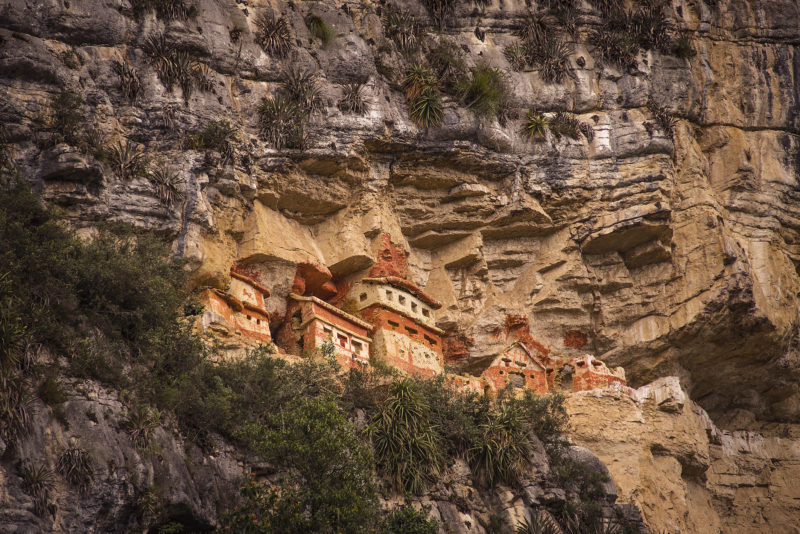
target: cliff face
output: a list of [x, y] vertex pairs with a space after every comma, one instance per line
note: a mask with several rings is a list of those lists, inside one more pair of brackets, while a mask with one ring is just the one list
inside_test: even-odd
[[687, 398], [674, 377], [668, 377], [641, 388], [632, 396], [599, 391], [574, 394], [567, 400], [572, 426], [572, 437], [575, 442], [593, 451], [608, 467], [619, 492], [619, 503], [635, 503], [642, 511], [645, 521], [652, 531], [721, 533], [726, 532], [759, 532], [794, 533], [798, 531], [798, 489], [793, 482], [800, 473], [797, 425], [768, 425], [758, 431], [726, 431], [718, 428], [703, 409]]
[[[689, 37], [696, 55], [688, 60], [655, 52], [643, 52], [630, 70], [601, 63], [586, 37], [603, 22], [587, 2], [580, 4], [568, 72], [561, 84], [544, 83], [536, 70], [512, 71], [503, 51], [528, 8], [524, 2], [459, 3], [447, 32], [471, 66], [483, 61], [502, 69], [512, 96], [507, 122], [479, 121], [456, 100], [445, 96], [443, 125], [421, 130], [408, 119], [408, 105], [397, 83], [403, 68], [400, 56], [383, 33], [378, 2], [246, 2], [197, 0], [195, 17], [164, 22], [148, 11], [136, 19], [128, 3], [93, 0], [33, 2], [6, 0], [0, 8], [0, 116], [5, 126], [5, 145], [21, 173], [34, 179], [46, 200], [63, 209], [79, 228], [108, 219], [150, 228], [174, 238], [175, 252], [189, 259], [198, 285], [224, 286], [231, 262], [246, 263], [271, 282], [270, 313], [281, 319], [298, 262], [311, 261], [326, 265], [338, 281], [358, 278], [374, 263], [384, 233], [407, 252], [413, 281], [444, 303], [435, 320], [471, 358], [490, 354], [508, 344], [507, 318], [527, 316], [528, 337], [556, 356], [591, 352], [611, 365], [625, 367], [629, 383], [637, 387], [665, 375], [677, 375], [686, 392], [722, 429], [775, 431], [760, 421], [793, 423], [800, 414], [800, 359], [797, 348], [800, 241], [797, 201], [800, 166], [800, 54], [797, 49], [800, 8], [794, 0], [704, 1], [673, 0], [666, 9], [672, 26]], [[74, 143], [37, 143], [49, 100], [64, 86], [81, 93], [88, 127], [108, 143], [125, 138], [142, 145], [152, 165], [167, 163], [179, 176], [182, 201], [165, 208], [152, 184], [140, 176], [125, 180]], [[283, 71], [291, 65], [317, 72], [326, 110], [311, 117], [305, 150], [274, 150], [258, 134], [256, 106], [279, 87]], [[723, 452], [737, 447], [735, 434], [724, 434], [731, 443], [687, 444], [687, 455], [705, 458], [679, 490], [704, 501], [702, 508], [719, 528], [745, 529], [724, 479], [731, 464], [754, 473]], [[163, 32], [171, 48], [187, 50], [207, 66], [208, 90], [195, 90], [185, 102], [180, 89], [165, 90], [143, 48], [148, 37]], [[528, 107], [546, 111], [568, 110], [593, 127], [593, 139], [552, 136], [534, 142], [519, 134]], [[270, 56], [254, 41], [257, 16], [271, 10], [288, 20], [294, 46], [285, 60]], [[239, 129], [232, 160], [213, 150], [184, 149], [185, 136], [220, 118]], [[362, 116], [344, 114], [336, 105], [347, 83], [363, 81], [367, 112]], [[142, 89], [133, 105], [122, 94], [114, 61], [126, 61], [137, 70]], [[317, 13], [335, 29], [336, 39], [326, 48], [310, 35], [303, 18]], [[650, 101], [676, 117], [673, 135], [658, 125]], [[711, 425], [686, 402], [683, 408], [700, 438]], [[614, 424], [622, 425], [640, 408], [621, 400]], [[773, 480], [751, 486], [773, 504]], [[708, 471], [711, 494], [695, 492], [696, 479]], [[763, 438], [783, 450], [791, 451], [791, 438]], [[397, 4], [425, 18], [423, 5], [404, 1]], [[615, 443], [603, 459], [622, 458], [623, 443]], [[666, 416], [644, 418], [657, 434]], [[677, 466], [654, 452], [652, 465]], [[690, 513], [686, 525], [703, 523]]]

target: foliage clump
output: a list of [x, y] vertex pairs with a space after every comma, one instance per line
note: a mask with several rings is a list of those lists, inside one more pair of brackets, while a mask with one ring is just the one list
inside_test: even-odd
[[133, 0], [131, 3], [134, 15], [140, 19], [147, 11], [154, 11], [159, 19], [166, 20], [184, 20], [196, 16], [197, 10], [193, 4], [189, 4], [184, 0]]
[[119, 79], [120, 89], [127, 100], [131, 103], [135, 103], [142, 88], [140, 79], [135, 68], [126, 61], [115, 61], [113, 67], [114, 72], [118, 75]]
[[507, 89], [504, 84], [503, 73], [498, 69], [482, 63], [470, 70], [470, 78], [464, 85], [462, 89], [462, 101], [478, 118], [501, 118], [508, 103]]
[[176, 84], [181, 88], [185, 103], [187, 102], [196, 88], [206, 91], [211, 91], [213, 87], [210, 77], [210, 69], [203, 63], [189, 50], [174, 47], [168, 43], [163, 33], [154, 33], [147, 37], [143, 45], [143, 50], [148, 57], [152, 66], [156, 71], [159, 79], [168, 91], [171, 91]]
[[291, 36], [288, 23], [285, 18], [277, 17], [271, 12], [267, 13], [262, 13], [256, 20], [257, 31], [255, 37], [256, 42], [268, 53], [280, 58], [286, 57], [291, 47]]
[[363, 115], [367, 110], [367, 106], [362, 94], [364, 83], [351, 83], [343, 86], [343, 92], [342, 96], [337, 103], [337, 107], [343, 112], [359, 115]]
[[336, 36], [335, 30], [321, 17], [312, 13], [306, 19], [306, 24], [312, 37], [319, 40], [325, 48], [327, 47], [332, 43]]
[[306, 143], [305, 128], [312, 115], [324, 111], [324, 103], [316, 75], [309, 71], [295, 67], [289, 67], [282, 73], [281, 86], [278, 94], [272, 97], [265, 97], [258, 108], [259, 118], [259, 126], [262, 137], [274, 147], [279, 150], [283, 148], [304, 148]]
[[395, 42], [400, 51], [405, 54], [409, 54], [416, 50], [419, 45], [421, 30], [415, 18], [411, 13], [388, 6], [383, 17], [384, 32], [387, 37]]

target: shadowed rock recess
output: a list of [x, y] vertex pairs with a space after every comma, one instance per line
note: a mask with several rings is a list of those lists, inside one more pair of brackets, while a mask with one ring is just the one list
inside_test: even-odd
[[[627, 63], [602, 54], [597, 35], [611, 30], [601, 5], [619, 4], [632, 12], [649, 2], [574, 0], [563, 12], [543, 1], [197, 0], [152, 2], [120, 0], [3, 0], [0, 4], [0, 115], [3, 158], [82, 233], [107, 220], [165, 235], [192, 270], [192, 285], [200, 290], [227, 290], [235, 263], [269, 288], [262, 306], [276, 341], [303, 266], [319, 266], [336, 307], [349, 309], [344, 296], [352, 284], [368, 277], [388, 246], [405, 257], [405, 278], [442, 303], [432, 320], [442, 337], [444, 363], [458, 371], [521, 340], [542, 356], [564, 361], [590, 354], [612, 367], [622, 366], [633, 393], [607, 390], [572, 394], [567, 400], [573, 442], [592, 451], [607, 465], [621, 504], [636, 504], [651, 532], [800, 532], [800, 314], [800, 5], [794, 0], [670, 0], [662, 2], [669, 43], [641, 46]], [[196, 456], [197, 472], [178, 472], [174, 518], [202, 517], [195, 529], [214, 526], [215, 479], [234, 486], [242, 468], [226, 451], [211, 460], [189, 446], [163, 436], [162, 462]], [[548, 81], [541, 58], [512, 65], [514, 45], [523, 43], [526, 24], [538, 24], [567, 45], [560, 81]], [[437, 73], [441, 120], [425, 128], [415, 121], [405, 72], [418, 63]], [[492, 532], [475, 518], [491, 506], [517, 518], [512, 498], [500, 493], [479, 506], [467, 488], [463, 507], [439, 505], [437, 518], [455, 532]], [[269, 124], [264, 98], [292, 98], [287, 79], [299, 72], [313, 75], [302, 83], [311, 111], [304, 114], [296, 103], [279, 130]], [[499, 69], [502, 89], [496, 112], [483, 114], [464, 86], [485, 65]], [[112, 528], [97, 518], [124, 508], [123, 483], [103, 509], [77, 511], [85, 526], [64, 521], [53, 531]], [[283, 53], [266, 42], [258, 21], [269, 14], [287, 21], [289, 37]], [[415, 16], [414, 48], [403, 49], [400, 37], [387, 31], [388, 16], [401, 10]], [[36, 532], [6, 507], [9, 479], [0, 470], [0, 531]], [[320, 17], [333, 31], [324, 39], [309, 31], [309, 15]], [[108, 392], [99, 390], [79, 401], [118, 408]], [[528, 136], [529, 117], [540, 113], [550, 121], [539, 134]], [[151, 6], [192, 6], [187, 16], [168, 16]], [[556, 128], [560, 111], [579, 121], [565, 134]], [[152, 459], [136, 459], [139, 476], [152, 478]], [[428, 9], [448, 5], [438, 32]], [[67, 414], [78, 429], [83, 403]], [[109, 429], [98, 449], [115, 450]], [[346, 105], [356, 83], [359, 111]], [[27, 446], [46, 446], [38, 433]]]

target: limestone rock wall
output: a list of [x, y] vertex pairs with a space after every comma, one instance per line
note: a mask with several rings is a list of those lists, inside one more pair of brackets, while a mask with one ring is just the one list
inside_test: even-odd
[[798, 533], [797, 517], [800, 512], [798, 488], [794, 482], [800, 474], [800, 449], [798, 445], [799, 425], [768, 425], [756, 431], [726, 431], [718, 428], [703, 409], [690, 400], [680, 386], [676, 377], [666, 377], [637, 390], [632, 397], [609, 390], [573, 394], [567, 401], [573, 442], [590, 449], [607, 465], [618, 490], [620, 503], [636, 504], [641, 510], [647, 525], [654, 532], [700, 532], [707, 533], [750, 532]]

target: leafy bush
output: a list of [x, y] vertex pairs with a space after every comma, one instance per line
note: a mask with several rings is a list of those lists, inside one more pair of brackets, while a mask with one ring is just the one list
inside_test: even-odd
[[232, 145], [237, 139], [238, 131], [227, 119], [211, 120], [198, 134], [191, 135], [187, 139], [188, 146], [193, 149], [209, 149], [223, 152], [233, 150]]
[[535, 110], [532, 109], [527, 112], [523, 132], [529, 138], [534, 139], [544, 137], [549, 121], [544, 115]]
[[457, 4], [457, 0], [422, 0], [423, 5], [427, 8], [434, 22], [434, 26], [441, 31], [447, 27], [447, 23], [453, 14], [455, 7]]
[[90, 457], [85, 450], [78, 448], [70, 448], [63, 452], [60, 456], [57, 463], [57, 471], [71, 484], [83, 487], [89, 483], [93, 474], [93, 469]]
[[390, 5], [385, 11], [383, 22], [385, 35], [396, 43], [401, 52], [408, 54], [415, 50], [419, 45], [419, 39], [420, 29], [414, 16], [406, 11], [397, 10]]
[[457, 93], [459, 85], [466, 75], [468, 71], [466, 63], [463, 57], [465, 52], [452, 40], [444, 36], [440, 36], [435, 45], [426, 54], [427, 60], [442, 89], [446, 92], [451, 93]]
[[[250, 498], [245, 510], [260, 514], [259, 521], [269, 522], [268, 532], [368, 532], [376, 522], [377, 502], [371, 479], [371, 458], [368, 450], [332, 399], [297, 396], [273, 412], [266, 424], [250, 424], [241, 432], [244, 439], [264, 458], [288, 470], [288, 483], [278, 492], [263, 489]], [[252, 525], [252, 518], [239, 512], [229, 523], [235, 531], [243, 518]], [[256, 501], [263, 497], [273, 507], [267, 508]]]
[[322, 45], [326, 47], [332, 43], [336, 36], [335, 30], [328, 24], [320, 16], [312, 14], [307, 17], [306, 24], [313, 38], [321, 40]]
[[83, 100], [79, 94], [69, 89], [63, 89], [51, 98], [44, 120], [46, 130], [51, 132], [51, 144], [66, 142], [70, 144], [77, 144], [86, 119], [85, 115], [82, 110]]
[[529, 429], [523, 420], [524, 414], [521, 403], [506, 401], [501, 403], [495, 415], [480, 426], [481, 437], [472, 447], [470, 453], [471, 465], [478, 478], [491, 487], [499, 481], [508, 484], [517, 482], [527, 464], [529, 453], [532, 445], [528, 435]]
[[127, 100], [131, 103], [135, 102], [141, 90], [141, 83], [135, 68], [126, 61], [120, 62], [115, 60], [113, 67], [114, 72], [119, 76], [120, 89]]
[[540, 69], [540, 74], [543, 80], [550, 83], [560, 83], [568, 69], [568, 59], [572, 52], [572, 47], [565, 41], [559, 38], [554, 37], [546, 40], [540, 43], [529, 52], [532, 59], [532, 63]]
[[470, 70], [471, 77], [462, 90], [462, 101], [479, 117], [490, 117], [495, 118], [500, 117], [507, 102], [507, 96], [502, 73], [499, 69], [491, 67], [485, 64], [480, 64]]
[[281, 18], [275, 17], [273, 13], [262, 13], [256, 20], [257, 31], [255, 37], [256, 42], [268, 53], [280, 58], [286, 57], [291, 47], [291, 37], [288, 25], [285, 18]]
[[392, 384], [391, 393], [370, 422], [368, 432], [372, 441], [379, 469], [391, 482], [395, 489], [414, 494], [420, 494], [427, 484], [440, 471], [442, 464], [439, 436], [430, 424], [430, 408], [414, 382], [405, 380]]
[[624, 69], [634, 68], [636, 65], [636, 58], [639, 48], [635, 41], [626, 31], [622, 31], [609, 29], [601, 29], [592, 31], [589, 39], [599, 54], [601, 59], [609, 63], [615, 64]]
[[361, 94], [364, 84], [362, 83], [351, 83], [343, 86], [343, 94], [337, 104], [337, 106], [342, 112], [362, 115], [366, 112], [367, 107]]

